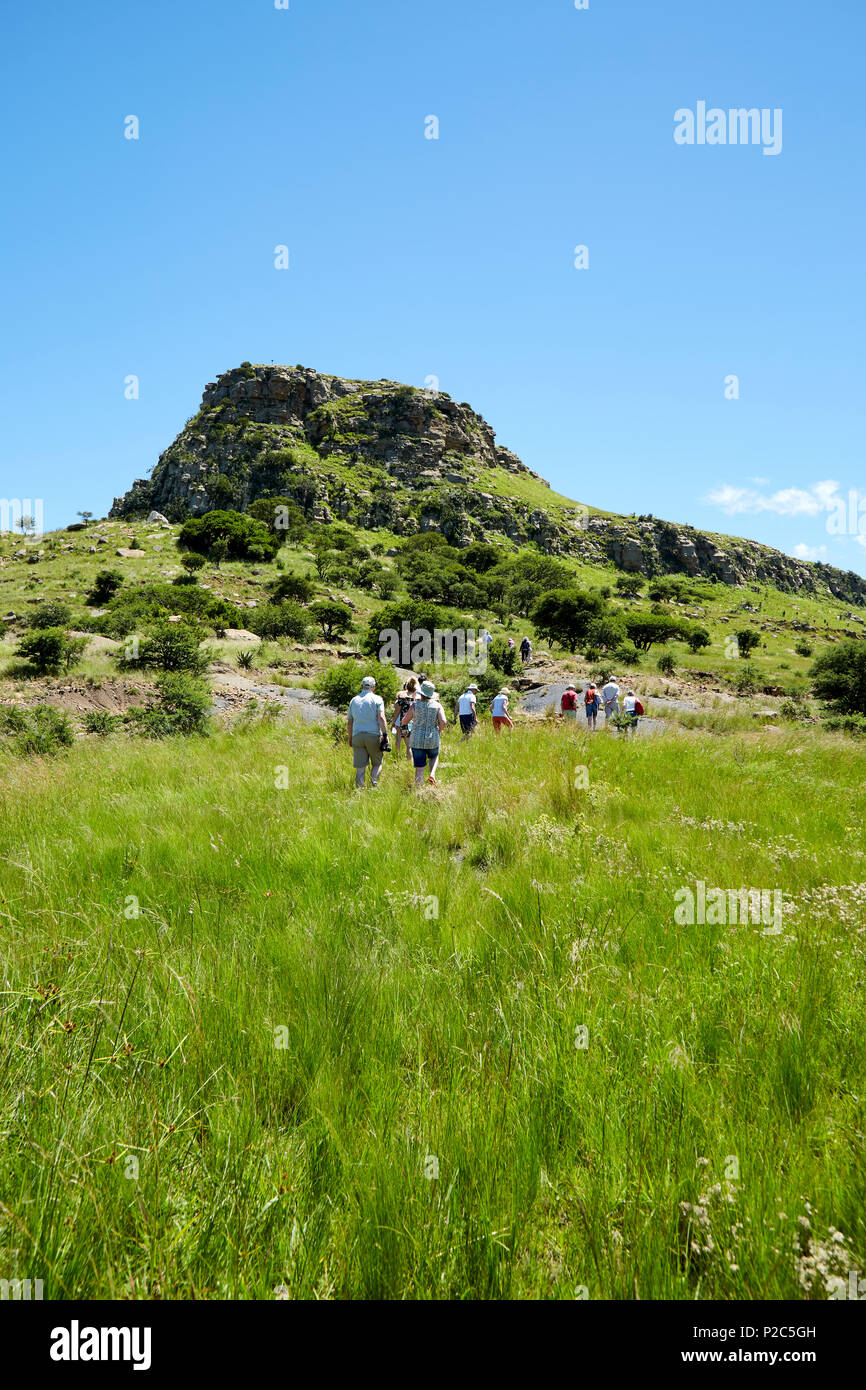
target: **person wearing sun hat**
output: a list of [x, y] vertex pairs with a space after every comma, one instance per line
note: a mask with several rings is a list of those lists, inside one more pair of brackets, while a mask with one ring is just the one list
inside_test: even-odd
[[447, 724], [447, 719], [432, 681], [424, 680], [419, 687], [419, 698], [404, 717], [403, 723], [407, 726], [411, 719], [410, 749], [412, 754], [415, 772], [415, 785], [418, 789], [423, 785], [425, 768], [429, 766], [428, 785], [437, 785], [435, 776], [440, 753], [440, 736]]
[[462, 741], [468, 740], [477, 725], [477, 718], [476, 705], [478, 685], [473, 683], [468, 686], [465, 693], [460, 695], [457, 702], [457, 711], [462, 733]]
[[504, 686], [492, 701], [491, 712], [494, 731], [498, 734], [502, 726], [508, 727], [509, 731], [513, 731], [514, 726], [508, 712], [510, 690]]

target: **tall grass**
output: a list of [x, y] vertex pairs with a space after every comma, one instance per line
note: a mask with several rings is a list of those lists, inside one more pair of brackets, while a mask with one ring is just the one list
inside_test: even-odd
[[[408, 764], [389, 759], [379, 793], [353, 793], [349, 751], [302, 724], [267, 721], [203, 740], [83, 742], [55, 761], [2, 762], [0, 913], [3, 958], [0, 1189], [0, 1273], [44, 1278], [47, 1297], [224, 1297], [483, 1298], [737, 1298], [827, 1296], [804, 1262], [840, 1229], [853, 1266], [866, 1269], [862, 992], [864, 973], [864, 752], [833, 736], [672, 734], [634, 743], [541, 725], [495, 739], [485, 728], [466, 746], [447, 740], [437, 790], [413, 795]], [[779, 935], [757, 926], [676, 926], [673, 892], [699, 879], [723, 887], [781, 888], [791, 906]]]

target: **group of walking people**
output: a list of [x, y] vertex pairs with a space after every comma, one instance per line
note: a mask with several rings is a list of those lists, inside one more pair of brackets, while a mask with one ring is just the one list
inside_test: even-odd
[[[436, 774], [440, 753], [440, 737], [448, 721], [434, 684], [422, 676], [411, 676], [396, 696], [391, 729], [394, 739], [393, 751], [399, 754], [401, 745], [405, 746], [407, 758], [414, 766], [415, 786], [429, 785], [436, 786]], [[360, 691], [349, 703], [347, 721], [347, 737], [353, 752], [356, 786], [364, 788], [369, 765], [371, 788], [377, 788], [385, 751], [391, 751], [383, 699], [375, 693], [375, 677], [365, 676]], [[463, 740], [467, 740], [477, 726], [477, 684], [471, 683], [458, 700], [457, 709]], [[514, 730], [508, 710], [510, 690], [504, 686], [492, 701], [491, 712], [494, 730], [498, 734], [502, 727]]]
[[[415, 786], [435, 785], [440, 752], [440, 739], [448, 720], [433, 682], [420, 675], [408, 677], [396, 697], [391, 724], [395, 754], [405, 745], [407, 759], [414, 765]], [[369, 765], [371, 789], [378, 787], [384, 753], [391, 750], [383, 698], [375, 693], [376, 678], [368, 675], [362, 679], [361, 691], [349, 702], [347, 722], [348, 741], [352, 749], [357, 788], [364, 788]], [[600, 689], [591, 681], [582, 693], [587, 728], [596, 729], [599, 712], [603, 710], [606, 723], [622, 712], [627, 722], [617, 721], [617, 726], [625, 728], [626, 734], [635, 733], [645, 707], [630, 688], [622, 698], [620, 686], [613, 676]], [[478, 726], [477, 702], [479, 686], [471, 682], [457, 700], [457, 715], [463, 741], [467, 741]], [[503, 727], [513, 732], [514, 725], [509, 713], [509, 689], [503, 686], [491, 703], [492, 724], [497, 735]], [[579, 691], [571, 682], [561, 696], [561, 715], [567, 721], [578, 721]]]
[[[639, 719], [644, 713], [644, 705], [629, 688], [620, 705], [621, 689], [615, 677], [611, 676], [600, 690], [592, 681], [587, 685], [583, 693], [584, 710], [588, 729], [596, 729], [599, 712], [603, 709], [606, 724], [621, 713], [626, 717], [626, 723], [617, 725], [624, 728], [627, 735], [636, 733]], [[578, 718], [579, 692], [574, 684], [568, 684], [561, 698], [561, 712], [564, 720], [576, 722]]]

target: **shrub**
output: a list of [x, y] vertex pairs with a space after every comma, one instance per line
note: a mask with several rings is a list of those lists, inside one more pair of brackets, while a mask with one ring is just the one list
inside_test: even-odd
[[640, 650], [648, 651], [653, 644], [664, 645], [669, 641], [682, 636], [684, 627], [680, 621], [665, 614], [658, 615], [641, 613], [632, 613], [625, 616], [625, 626], [628, 637]]
[[274, 639], [280, 637], [289, 637], [296, 641], [305, 642], [309, 639], [309, 626], [306, 611], [296, 602], [287, 600], [283, 602], [268, 602], [252, 611], [247, 620], [249, 629], [264, 639]]
[[49, 705], [41, 704], [26, 711], [16, 708], [0, 709], [0, 731], [10, 736], [13, 748], [22, 755], [50, 755], [59, 752], [61, 748], [72, 744], [74, 737], [73, 729], [69, 718], [64, 712]]
[[308, 603], [313, 597], [315, 593], [315, 588], [312, 582], [306, 577], [292, 573], [285, 573], [280, 576], [270, 587], [272, 601], [278, 603], [288, 600], [293, 600], [302, 604]]
[[634, 668], [640, 666], [641, 654], [633, 642], [626, 641], [618, 646], [612, 654], [612, 659], [617, 663], [624, 666]]
[[197, 576], [192, 573], [185, 573], [175, 577], [172, 581], [173, 586], [182, 587], [193, 585], [197, 585], [198, 581]]
[[813, 653], [813, 648], [811, 644], [804, 639], [800, 639], [795, 644], [794, 649], [796, 653], [804, 657], [810, 657]]
[[866, 640], [854, 638], [838, 644], [819, 655], [814, 662], [810, 670], [815, 692], [819, 697], [827, 702], [831, 710], [841, 715], [866, 715]]
[[47, 600], [38, 604], [28, 618], [27, 625], [30, 629], [36, 630], [54, 628], [67, 628], [71, 620], [71, 609], [65, 604], [57, 600]]
[[757, 687], [758, 675], [757, 670], [752, 663], [747, 663], [744, 667], [735, 674], [733, 678], [733, 684], [735, 689], [741, 694], [746, 694], [753, 693]]
[[181, 671], [198, 675], [202, 674], [209, 664], [210, 652], [201, 648], [202, 630], [198, 625], [186, 622], [173, 623], [163, 620], [155, 623], [140, 640], [137, 656], [121, 657], [121, 665], [127, 667], [138, 665], [171, 672]]
[[858, 736], [866, 736], [866, 716], [857, 714], [839, 716], [832, 716], [824, 719], [824, 727], [829, 730], [843, 732]]
[[212, 696], [207, 685], [186, 671], [165, 673], [157, 679], [157, 700], [145, 709], [132, 709], [127, 716], [127, 723], [131, 730], [151, 739], [177, 735], [204, 734], [209, 733]]
[[84, 723], [85, 730], [90, 733], [105, 737], [121, 727], [124, 721], [122, 716], [111, 714], [105, 711], [91, 711], [85, 714]]
[[657, 662], [657, 668], [662, 674], [669, 675], [675, 674], [675, 661], [673, 655], [666, 652], [661, 655]]
[[616, 590], [621, 595], [627, 597], [637, 597], [642, 592], [645, 582], [641, 576], [622, 574], [617, 577], [615, 581]]
[[488, 659], [497, 671], [509, 676], [514, 675], [517, 669], [518, 650], [516, 646], [509, 647], [506, 639], [502, 637], [496, 637], [488, 646]]
[[207, 563], [205, 555], [195, 551], [181, 556], [181, 564], [185, 570], [191, 573], [198, 571], [204, 567]]
[[70, 638], [63, 628], [46, 628], [37, 630], [22, 637], [17, 645], [15, 654], [27, 661], [35, 673], [41, 675], [57, 673], [62, 669], [68, 670], [80, 660], [87, 643], [87, 638]]
[[254, 653], [251, 648], [247, 648], [237, 653], [237, 664], [239, 668], [248, 670], [254, 668]]
[[384, 700], [387, 719], [399, 686], [399, 679], [393, 666], [372, 660], [361, 663], [351, 659], [328, 668], [319, 675], [315, 683], [315, 693], [330, 706], [346, 711], [350, 699], [361, 691], [361, 682], [364, 676], [371, 675], [376, 679], [376, 691]]
[[97, 572], [93, 585], [86, 597], [87, 605], [100, 607], [107, 604], [122, 586], [123, 582], [123, 576], [119, 571], [104, 569]]

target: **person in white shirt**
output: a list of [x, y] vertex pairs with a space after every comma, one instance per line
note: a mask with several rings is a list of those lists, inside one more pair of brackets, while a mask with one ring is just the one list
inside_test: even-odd
[[629, 723], [626, 729], [626, 734], [636, 734], [639, 718], [638, 712], [636, 707], [638, 702], [633, 691], [629, 689], [623, 703], [623, 711], [625, 715], [629, 717]]
[[372, 789], [377, 787], [383, 759], [382, 740], [387, 738], [387, 726], [382, 698], [374, 693], [375, 678], [368, 676], [363, 679], [361, 692], [350, 701], [348, 709], [347, 728], [348, 742], [352, 746], [357, 789], [364, 789], [366, 768], [369, 762], [371, 768], [370, 785]]
[[494, 731], [498, 734], [504, 725], [512, 732], [514, 725], [508, 713], [510, 690], [504, 687], [494, 698], [491, 707], [491, 712]]
[[461, 741], [467, 741], [477, 725], [477, 718], [476, 705], [478, 686], [470, 683], [465, 693], [459, 696], [457, 704], [457, 712], [462, 733]]
[[613, 715], [619, 713], [619, 687], [614, 677], [611, 677], [603, 687], [601, 692], [604, 705], [605, 719], [607, 723]]

